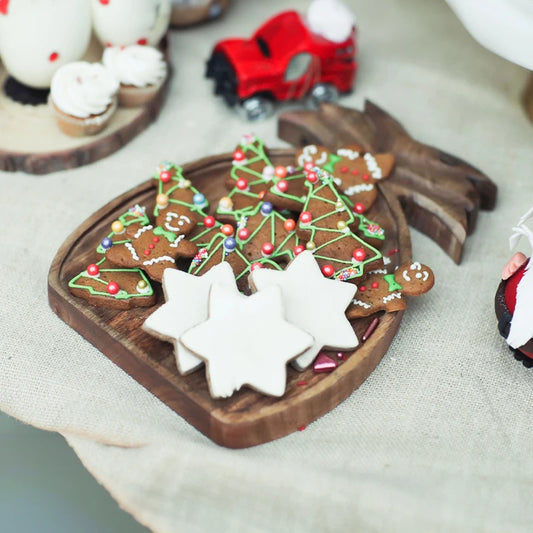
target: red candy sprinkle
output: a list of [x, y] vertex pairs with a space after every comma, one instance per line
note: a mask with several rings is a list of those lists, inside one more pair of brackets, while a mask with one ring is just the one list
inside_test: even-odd
[[236, 161], [243, 161], [245, 158], [244, 152], [242, 150], [238, 149], [239, 150], [235, 150], [233, 154], [233, 159]]
[[249, 230], [245, 228], [243, 228], [238, 231], [238, 238], [241, 240], [247, 240], [250, 234]]
[[306, 425], [303, 425], [297, 428], [300, 432], [305, 430], [306, 429]]
[[309, 171], [314, 167], [312, 166], [314, 166], [312, 162], [306, 162], [304, 165], [304, 170]]
[[366, 174], [365, 173], [362, 177], [363, 180], [367, 181], [369, 178], [370, 177]]
[[366, 255], [366, 253], [363, 248], [356, 248], [353, 252], [353, 257], [356, 261], [361, 262], [365, 259]]
[[374, 290], [375, 289], [379, 287], [379, 283], [377, 282], [372, 282], [371, 286]]
[[331, 277], [334, 273], [334, 268], [331, 266], [333, 265], [325, 264], [321, 269], [322, 272], [325, 277]]
[[152, 240], [153, 240], [154, 243], [158, 243], [159, 241], [159, 237], [155, 236], [154, 236]]
[[284, 223], [284, 229], [289, 232], [294, 231], [296, 224], [295, 220], [291, 219], [287, 219]]
[[365, 209], [365, 208], [364, 204], [358, 202], [354, 204], [353, 209], [354, 212], [360, 214], [364, 213]]
[[275, 166], [274, 172], [275, 176], [279, 178], [285, 178], [287, 175], [287, 171], [286, 167], [282, 166], [277, 166], [276, 168]]
[[262, 264], [258, 262], [254, 262], [254, 264], [253, 262], [250, 268], [252, 272], [253, 271], [257, 269], [263, 268]]
[[139, 45], [143, 45], [142, 46], [146, 45], [148, 41], [147, 40], [146, 38], [142, 38], [137, 41], [138, 46]]
[[309, 211], [305, 211], [301, 213], [299, 218], [302, 223], [307, 224], [311, 222], [312, 220], [312, 215]]
[[366, 291], [366, 287], [363, 285], [359, 287], [358, 290], [362, 292], [365, 292]]
[[261, 249], [263, 255], [270, 256], [274, 251], [274, 246], [272, 243], [268, 242], [263, 244]]
[[361, 339], [363, 343], [364, 342], [371, 336], [377, 327], [380, 321], [380, 317], [375, 317], [371, 322], [364, 333]]
[[318, 181], [318, 177], [315, 171], [309, 171], [306, 176], [307, 180], [311, 183], [314, 184]]
[[205, 227], [210, 228], [214, 227], [216, 222], [214, 217], [212, 216], [206, 216], [203, 222]]
[[170, 181], [171, 177], [171, 175], [169, 171], [162, 171], [160, 174], [160, 181], [164, 183], [166, 183]]
[[50, 54], [49, 59], [50, 62], [54, 62], [59, 58], [59, 54], [56, 52], [54, 52]]
[[243, 178], [239, 178], [236, 182], [236, 186], [238, 189], [242, 191], [247, 189], [248, 188], [248, 184], [247, 180]]
[[99, 273], [99, 267], [95, 264], [90, 264], [87, 268], [87, 273], [91, 276], [97, 276]]
[[119, 285], [115, 282], [109, 282], [107, 286], [107, 292], [112, 295], [116, 295], [119, 291], [120, 290]]
[[341, 168], [341, 172], [346, 173], [348, 171], [348, 167], [344, 166], [342, 167]]
[[145, 249], [147, 250], [144, 250], [144, 255], [148, 256], [149, 254], [150, 256], [151, 251], [149, 249]]
[[220, 230], [224, 235], [229, 236], [233, 235], [234, 231], [234, 228], [229, 224], [224, 224], [221, 228]]
[[398, 253], [399, 250], [395, 248], [395, 249], [390, 250], [387, 255], [390, 256], [395, 255], [393, 254]]
[[99, 0], [102, 5], [108, 5], [110, 0]]
[[284, 193], [288, 191], [289, 186], [288, 182], [285, 180], [280, 180], [276, 185], [276, 187], [279, 191]]
[[307, 385], [307, 381], [302, 380], [302, 381], [297, 382], [297, 386], [303, 386]]
[[155, 244], [151, 243], [150, 243], [148, 247], [150, 248], [148, 249], [152, 249], [151, 250], [155, 248]]
[[294, 249], [293, 251], [295, 255], [298, 255], [304, 251], [305, 251], [305, 247], [302, 245], [297, 245]]
[[353, 169], [351, 173], [355, 176], [359, 174], [358, 170]]

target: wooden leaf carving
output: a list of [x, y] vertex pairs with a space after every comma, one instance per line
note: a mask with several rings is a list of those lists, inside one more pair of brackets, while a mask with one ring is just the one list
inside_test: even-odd
[[417, 141], [410, 136], [399, 122], [372, 102], [366, 100], [364, 112], [331, 104], [322, 104], [318, 111], [291, 111], [280, 116], [278, 128], [279, 137], [295, 146], [304, 146], [308, 144], [322, 144], [333, 151], [348, 144], [356, 144], [373, 153], [392, 153], [397, 161], [390, 179], [379, 185], [397, 196], [411, 225], [434, 240], [456, 263], [460, 262], [467, 235], [474, 231], [479, 209], [493, 210], [496, 201], [497, 187], [483, 172], [455, 156]]

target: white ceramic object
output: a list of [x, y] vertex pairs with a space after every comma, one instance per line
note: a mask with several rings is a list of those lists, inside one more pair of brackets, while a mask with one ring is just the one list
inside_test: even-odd
[[97, 38], [106, 46], [125, 46], [133, 44], [147, 44], [156, 47], [166, 32], [169, 25], [171, 10], [171, 0], [91, 0], [94, 28]]
[[533, 0], [446, 0], [466, 28], [477, 41], [490, 50], [508, 60], [533, 71]]
[[10, 0], [2, 3], [0, 14], [0, 55], [7, 71], [20, 82], [34, 88], [49, 88], [52, 77], [58, 68], [65, 64], [82, 58], [88, 46], [91, 33], [91, 17], [89, 0]]

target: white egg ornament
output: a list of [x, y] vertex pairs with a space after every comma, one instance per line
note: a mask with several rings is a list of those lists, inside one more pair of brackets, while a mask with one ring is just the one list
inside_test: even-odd
[[171, 0], [91, 0], [94, 29], [97, 36], [101, 43], [106, 46], [125, 46], [135, 44], [157, 46], [168, 29], [171, 12]]
[[41, 89], [49, 88], [53, 75], [60, 66], [82, 58], [88, 46], [91, 33], [91, 14], [89, 0], [0, 0], [0, 55], [7, 72], [19, 82], [32, 88]]

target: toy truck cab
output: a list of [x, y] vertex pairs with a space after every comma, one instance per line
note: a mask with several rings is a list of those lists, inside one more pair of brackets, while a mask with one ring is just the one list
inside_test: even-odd
[[339, 94], [352, 91], [357, 67], [355, 59], [355, 27], [347, 39], [340, 43], [330, 41], [310, 30], [300, 14], [294, 11], [287, 11], [276, 15], [261, 26], [250, 39], [229, 39], [221, 41], [215, 46], [208, 62], [206, 76], [215, 80], [215, 94], [221, 95], [230, 106], [241, 105], [248, 119], [263, 118], [272, 112], [275, 101], [295, 100], [310, 97], [313, 103], [336, 100]]

